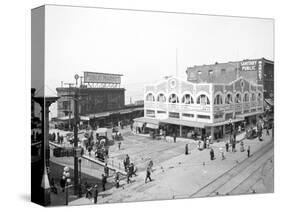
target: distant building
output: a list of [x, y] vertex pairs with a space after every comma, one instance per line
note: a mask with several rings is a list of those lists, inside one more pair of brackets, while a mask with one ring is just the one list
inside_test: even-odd
[[267, 102], [271, 102], [273, 105], [274, 91], [274, 62], [263, 58], [260, 59], [254, 59], [239, 61], [222, 63], [218, 63], [207, 65], [202, 65], [198, 66], [188, 67], [186, 71], [187, 76], [187, 80], [191, 82], [202, 83], [228, 83], [240, 77], [247, 79], [247, 80], [256, 84], [263, 85], [264, 91], [264, 97]]
[[[138, 105], [137, 108], [134, 104], [130, 106], [125, 106], [125, 88], [120, 87], [121, 80], [120, 75], [90, 72], [86, 72], [87, 75], [84, 75], [84, 78], [88, 84], [83, 84], [78, 87], [79, 101], [78, 110], [81, 122], [82, 122], [93, 127], [116, 126], [120, 121], [127, 122], [133, 118], [141, 116], [143, 113], [143, 105]], [[56, 119], [62, 123], [60, 124], [67, 128], [73, 119], [74, 115], [74, 100], [72, 96], [77, 88], [71, 87], [57, 87], [57, 96], [60, 97], [57, 103], [57, 112], [58, 116]]]
[[144, 97], [145, 97], [144, 108], [144, 117], [134, 119], [136, 127], [140, 129], [148, 128], [158, 130], [162, 128], [167, 129], [167, 133], [173, 135], [176, 131], [178, 136], [188, 137], [188, 134], [194, 131], [202, 135], [211, 135], [215, 139], [220, 138], [225, 134], [229, 132], [230, 121], [234, 123], [254, 125], [264, 110], [263, 105], [263, 85], [258, 85], [253, 83], [242, 77], [226, 83], [202, 82], [196, 83], [172, 77], [152, 85], [145, 86]]

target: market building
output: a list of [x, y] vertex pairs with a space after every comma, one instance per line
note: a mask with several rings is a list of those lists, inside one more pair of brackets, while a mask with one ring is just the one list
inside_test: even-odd
[[263, 85], [259, 85], [251, 82], [247, 79], [240, 77], [228, 83], [221, 83], [205, 82], [197, 83], [183, 80], [175, 77], [172, 77], [155, 84], [145, 86], [144, 97], [144, 117], [134, 119], [134, 124], [137, 131], [150, 130], [152, 129], [157, 131], [161, 129], [165, 129], [168, 135], [176, 132], [179, 137], [189, 137], [191, 133], [195, 131], [198, 135], [210, 135], [215, 139], [219, 139], [229, 132], [229, 122], [236, 123], [235, 125], [241, 124], [254, 125], [264, 110], [263, 101]]
[[128, 124], [132, 119], [143, 115], [143, 105], [136, 104], [125, 105], [125, 88], [120, 87], [122, 75], [91, 72], [84, 72], [84, 82], [80, 86], [60, 87], [57, 88], [57, 96], [60, 97], [57, 103], [57, 122], [59, 127], [64, 128], [71, 128], [72, 121], [74, 117], [74, 106], [75, 102], [73, 97], [76, 91], [78, 92], [79, 100], [78, 111], [80, 119], [80, 125], [96, 127], [110, 127], [118, 125], [118, 123], [123, 122], [123, 124]]

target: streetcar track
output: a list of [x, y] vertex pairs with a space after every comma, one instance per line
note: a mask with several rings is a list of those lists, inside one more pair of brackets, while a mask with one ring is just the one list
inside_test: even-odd
[[[253, 164], [249, 163], [249, 159], [252, 161], [255, 161], [262, 157], [263, 157], [264, 154], [271, 150], [272, 146], [273, 146], [273, 142], [266, 146], [264, 148], [260, 149], [254, 154], [254, 159], [253, 156], [250, 158], [246, 158], [238, 164], [233, 167], [229, 170], [223, 173], [219, 176], [195, 192], [193, 194], [189, 195], [189, 198], [195, 197], [198, 194], [206, 189], [213, 184], [215, 184], [219, 180], [224, 178], [227, 177], [227, 179], [230, 179], [240, 174], [239, 170], [241, 169], [243, 170]], [[214, 189], [210, 192], [208, 192], [209, 194], [203, 196], [208, 196], [216, 191], [227, 183], [228, 183], [228, 180], [225, 180], [225, 182], [221, 184], [220, 184]], [[237, 171], [231, 174], [236, 168], [237, 170]], [[246, 164], [246, 166], [244, 167], [242, 166]], [[229, 176], [227, 175], [230, 174]], [[200, 195], [199, 197], [201, 197]], [[257, 155], [259, 156], [256, 156]]]

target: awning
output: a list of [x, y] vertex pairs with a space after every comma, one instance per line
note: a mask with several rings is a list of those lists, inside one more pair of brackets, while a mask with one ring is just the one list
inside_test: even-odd
[[271, 106], [274, 106], [274, 102], [273, 99], [272, 99], [268, 98], [270, 99], [265, 99], [265, 102]]
[[160, 127], [158, 126], [160, 125], [156, 124], [147, 123], [145, 127], [148, 128], [153, 129], [157, 129]]
[[143, 117], [139, 117], [141, 118], [136, 118], [135, 117], [134, 122], [147, 123], [154, 124], [155, 125], [159, 125], [159, 121], [160, 120], [151, 118]]
[[72, 114], [69, 118], [69, 116], [58, 117], [57, 119], [60, 121], [68, 121], [69, 119], [73, 119], [74, 117]]
[[89, 121], [90, 119], [90, 117], [88, 116], [80, 116], [80, 120], [85, 121]]
[[238, 118], [243, 118], [244, 120], [245, 117], [257, 115], [264, 113], [260, 111], [256, 111], [256, 112], [247, 113], [238, 115], [235, 116]]
[[98, 113], [93, 116], [96, 118], [106, 117], [110, 115], [110, 113], [108, 112], [104, 112], [102, 113]]
[[[220, 126], [224, 125], [229, 124], [229, 120], [224, 121], [215, 123], [211, 123], [210, 125], [209, 122], [206, 126], [210, 127], [213, 126]], [[244, 118], [237, 118], [235, 119], [231, 119], [232, 123], [239, 122], [240, 121], [244, 121]]]
[[207, 123], [200, 122], [190, 121], [182, 120], [178, 119], [168, 118], [169, 119], [164, 119], [159, 122], [164, 123], [165, 123], [177, 125], [187, 126], [189, 127], [204, 128]]

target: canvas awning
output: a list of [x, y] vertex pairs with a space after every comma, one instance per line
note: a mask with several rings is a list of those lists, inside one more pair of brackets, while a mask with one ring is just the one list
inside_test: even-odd
[[204, 128], [207, 123], [201, 122], [190, 121], [177, 119], [169, 118], [167, 119], [165, 119], [161, 120], [161, 123], [165, 123], [177, 125], [192, 127], [200, 128]]
[[245, 117], [257, 115], [264, 113], [260, 111], [256, 111], [254, 112], [242, 114], [235, 116], [238, 118], [243, 118], [244, 120]]
[[155, 125], [159, 125], [159, 120], [158, 119], [143, 117], [139, 117], [141, 118], [136, 118], [135, 117], [134, 122], [147, 123], [154, 124]]
[[[210, 127], [213, 126], [221, 126], [229, 124], [229, 120], [224, 121], [215, 123], [211, 123], [210, 125], [209, 122], [206, 126]], [[232, 123], [239, 122], [240, 121], [244, 121], [244, 118], [237, 118], [235, 119], [231, 119]]]

